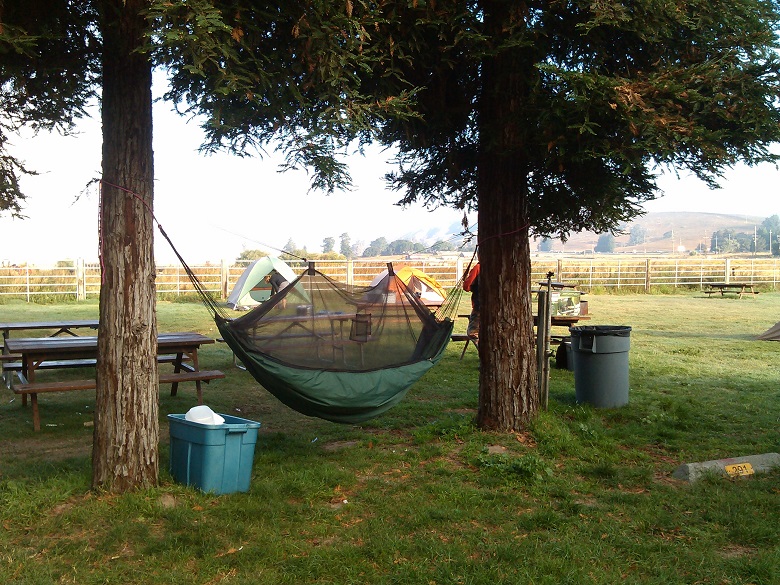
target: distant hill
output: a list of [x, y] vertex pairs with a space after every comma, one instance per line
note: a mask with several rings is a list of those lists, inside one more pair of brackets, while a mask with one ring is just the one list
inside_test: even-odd
[[[627, 226], [623, 235], [616, 235], [616, 253], [669, 253], [695, 250], [702, 242], [708, 248], [713, 232], [729, 229], [739, 232], [752, 233], [754, 226], [760, 226], [765, 217], [697, 212], [656, 212], [647, 214], [637, 219]], [[445, 228], [434, 226], [429, 229], [406, 233], [401, 238], [430, 245], [440, 240], [450, 241], [457, 245], [460, 239], [453, 235], [462, 232], [462, 225], [455, 223]], [[564, 245], [558, 239], [553, 242], [552, 252], [579, 253], [591, 251], [595, 248], [600, 235], [593, 232], [573, 233]], [[636, 224], [645, 229], [645, 240], [640, 244], [629, 246], [630, 232]], [[531, 242], [532, 251], [536, 251], [537, 242]]]
[[[627, 225], [625, 234], [616, 236], [616, 245], [615, 252], [668, 253], [679, 251], [681, 246], [687, 251], [696, 249], [702, 242], [708, 247], [713, 232], [729, 229], [739, 232], [752, 233], [754, 226], [759, 226], [766, 218], [762, 217], [696, 212], [658, 212], [648, 214]], [[593, 250], [599, 238], [598, 234], [591, 232], [572, 233], [572, 237], [564, 244], [556, 240], [553, 246], [553, 251], [570, 253], [583, 252]], [[629, 246], [629, 233], [634, 225], [640, 225], [645, 231], [645, 241], [637, 245]]]

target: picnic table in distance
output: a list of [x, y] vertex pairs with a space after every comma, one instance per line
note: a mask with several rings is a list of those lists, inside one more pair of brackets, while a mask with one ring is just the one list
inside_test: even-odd
[[754, 289], [754, 285], [750, 283], [716, 282], [706, 283], [705, 284], [708, 288], [703, 291], [708, 297], [714, 294], [720, 294], [720, 296], [724, 296], [727, 294], [735, 294], [738, 298], [742, 298], [743, 294], [750, 294], [754, 296], [760, 292]]

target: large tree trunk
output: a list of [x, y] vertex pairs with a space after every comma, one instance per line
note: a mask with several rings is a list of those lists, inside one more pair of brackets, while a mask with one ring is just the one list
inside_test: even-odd
[[140, 12], [148, 3], [144, 0], [103, 0], [101, 4], [101, 30], [104, 44], [102, 110], [103, 136], [103, 177], [100, 214], [100, 245], [102, 276], [93, 457], [93, 487], [118, 492], [156, 484], [158, 480], [158, 378], [156, 356], [156, 319], [152, 216], [153, 180], [151, 66], [147, 56], [135, 52], [142, 44], [146, 24]]
[[[524, 80], [533, 79], [527, 72], [521, 48], [509, 48], [483, 61], [483, 87], [479, 105], [481, 150], [478, 171], [478, 199], [481, 321], [479, 350], [481, 364], [479, 390], [478, 425], [485, 430], [520, 431], [538, 411], [539, 399], [537, 391], [531, 298], [527, 165], [523, 164], [523, 140], [527, 133], [522, 121], [522, 96], [528, 93], [523, 86]], [[513, 2], [485, 1], [485, 27], [492, 38], [500, 39], [508, 23], [521, 15], [513, 15]]]

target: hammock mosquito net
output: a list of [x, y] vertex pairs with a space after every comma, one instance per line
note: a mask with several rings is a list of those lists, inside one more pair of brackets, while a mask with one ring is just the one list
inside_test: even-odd
[[439, 361], [450, 338], [459, 295], [450, 295], [434, 313], [426, 304], [419, 292], [409, 287], [395, 274], [391, 264], [383, 278], [372, 287], [353, 286], [338, 282], [319, 272], [310, 264], [303, 274], [260, 306], [237, 318], [229, 318], [213, 300], [209, 300], [220, 334], [253, 377], [266, 389], [288, 406], [304, 414], [342, 423], [357, 423], [379, 415], [400, 401], [413, 383]]

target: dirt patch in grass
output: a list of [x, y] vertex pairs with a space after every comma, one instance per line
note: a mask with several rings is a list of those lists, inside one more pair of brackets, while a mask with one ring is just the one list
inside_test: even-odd
[[60, 461], [73, 458], [90, 456], [92, 448], [92, 434], [87, 434], [78, 436], [66, 435], [59, 435], [55, 438], [50, 436], [41, 434], [36, 436], [17, 439], [11, 439], [3, 441], [3, 450], [6, 457], [13, 458], [23, 457], [30, 460]]
[[332, 441], [328, 443], [322, 445], [322, 449], [327, 452], [334, 452], [353, 447], [360, 443], [356, 440], [346, 440], [342, 441]]
[[737, 545], [730, 545], [719, 550], [719, 554], [723, 557], [728, 559], [737, 558], [754, 555], [757, 552], [755, 548]]

